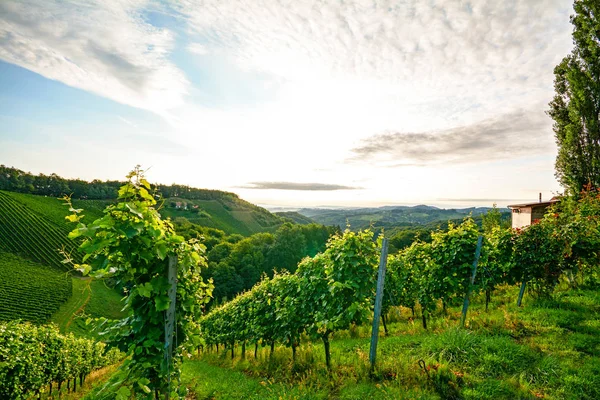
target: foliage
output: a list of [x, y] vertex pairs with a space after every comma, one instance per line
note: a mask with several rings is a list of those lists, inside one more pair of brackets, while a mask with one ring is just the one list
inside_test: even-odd
[[492, 208], [482, 215], [482, 227], [485, 234], [489, 234], [496, 228], [510, 228], [510, 220], [504, 217], [502, 212], [498, 209], [495, 203], [494, 203]]
[[[388, 258], [384, 289], [384, 293], [382, 309], [382, 315], [386, 314], [392, 306], [400, 306], [410, 308], [414, 311], [418, 295], [418, 288], [416, 280], [418, 279], [419, 270], [416, 270], [416, 263], [409, 261], [411, 257], [406, 254], [411, 250], [405, 250], [397, 255], [390, 255]], [[412, 248], [413, 252], [417, 245]]]
[[430, 271], [428, 283], [433, 286], [432, 291], [435, 297], [441, 299], [445, 305], [458, 297], [462, 299], [469, 287], [473, 261], [476, 248], [477, 238], [479, 234], [476, 226], [472, 218], [468, 218], [458, 226], [450, 225], [447, 231], [440, 231], [432, 234], [431, 252], [430, 254], [433, 267]]
[[0, 320], [5, 321], [19, 319], [36, 323], [45, 323], [72, 294], [72, 277], [67, 273], [58, 271], [54, 268], [49, 267], [29, 261], [12, 254], [0, 252]]
[[217, 304], [227, 299], [231, 299], [244, 290], [248, 290], [261, 280], [261, 276], [266, 275], [272, 278], [275, 270], [282, 271], [294, 272], [298, 263], [306, 256], [312, 256], [325, 249], [325, 244], [334, 230], [317, 224], [301, 225], [284, 224], [273, 233], [258, 233], [246, 238], [242, 238], [232, 243], [233, 235], [223, 236], [215, 243], [207, 233], [203, 240], [211, 242], [212, 246], [207, 254], [208, 262], [208, 268], [204, 274], [204, 278], [213, 278], [215, 287], [214, 298]]
[[81, 382], [88, 374], [97, 369], [117, 362], [123, 357], [117, 349], [108, 350], [104, 343], [77, 338], [72, 335], [61, 335], [56, 327], [52, 325], [44, 326], [37, 326], [15, 322], [10, 322], [5, 324], [0, 324], [0, 398], [5, 399], [20, 399], [27, 398], [45, 386], [79, 378]]
[[[266, 278], [250, 290], [231, 301], [213, 310], [199, 321], [206, 344], [230, 344], [247, 341], [272, 345], [277, 341], [295, 349], [299, 342], [301, 333], [305, 332], [328, 343], [331, 334], [341, 329], [346, 329], [353, 323], [362, 323], [368, 317], [374, 292], [375, 272], [377, 265], [377, 251], [371, 231], [357, 232], [347, 231], [342, 235], [331, 238], [324, 253], [318, 254], [313, 258], [305, 258], [299, 265], [296, 274], [276, 274], [272, 279]], [[328, 367], [330, 364], [330, 352], [326, 349]]]
[[[202, 306], [210, 292], [210, 285], [204, 284], [200, 277], [200, 268], [205, 266], [204, 247], [195, 241], [186, 242], [182, 237], [175, 234], [172, 223], [161, 219], [155, 207], [156, 201], [150, 193], [150, 186], [138, 166], [126, 177], [130, 180], [119, 189], [118, 202], [107, 207], [104, 216], [88, 225], [81, 223], [80, 210], [71, 208], [72, 214], [68, 219], [78, 224], [69, 236], [73, 239], [82, 238], [83, 242], [80, 247], [86, 254], [83, 259], [90, 264], [75, 265], [82, 272], [97, 277], [113, 277], [118, 285], [129, 289], [124, 302], [128, 316], [112, 326], [111, 335], [115, 343], [126, 348], [128, 357], [123, 366], [127, 387], [122, 393], [135, 392], [137, 397], [153, 397], [161, 393], [177, 397], [176, 384], [179, 373], [179, 364], [188, 336], [194, 331], [191, 321], [200, 315]], [[177, 279], [175, 337], [165, 337], [165, 312], [170, 306], [171, 301], [168, 295], [167, 261], [171, 257], [177, 257]], [[165, 341], [174, 343], [172, 360], [165, 357]]]
[[573, 37], [574, 46], [570, 55], [566, 56], [554, 70], [555, 78], [555, 97], [550, 103], [548, 113], [554, 121], [554, 130], [558, 148], [558, 154], [555, 165], [557, 178], [565, 188], [575, 195], [589, 183], [596, 188], [600, 187], [600, 5], [597, 0], [575, 0], [574, 5], [575, 15], [571, 16], [571, 22], [574, 26]]

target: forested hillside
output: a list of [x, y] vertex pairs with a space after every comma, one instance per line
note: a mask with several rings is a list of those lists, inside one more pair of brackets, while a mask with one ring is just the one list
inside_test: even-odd
[[[164, 201], [159, 210], [164, 217], [183, 217], [196, 224], [221, 230], [229, 234], [237, 233], [245, 236], [260, 232], [273, 232], [287, 220], [279, 217], [264, 209], [239, 198], [236, 194], [223, 191], [193, 188], [185, 185], [168, 185], [158, 184], [154, 186], [156, 196], [160, 196]], [[14, 168], [0, 165], [0, 190], [29, 195], [45, 196], [56, 199], [65, 195], [71, 195], [76, 206], [88, 209], [97, 217], [102, 215], [95, 210], [101, 210], [117, 198], [117, 190], [124, 182], [94, 180], [90, 182], [78, 179], [66, 179], [54, 174], [46, 175], [42, 174], [36, 175]], [[45, 201], [25, 196], [18, 199], [29, 204], [34, 203], [36, 207]], [[54, 215], [58, 215], [54, 209], [44, 209]], [[83, 201], [96, 201], [96, 203], [77, 203]], [[66, 210], [58, 213], [66, 216]]]

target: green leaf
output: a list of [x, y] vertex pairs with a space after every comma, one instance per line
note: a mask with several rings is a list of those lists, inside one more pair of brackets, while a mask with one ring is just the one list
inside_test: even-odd
[[116, 394], [116, 398], [119, 400], [126, 400], [130, 398], [131, 394], [131, 392], [129, 388], [125, 386], [121, 386], [123, 387], [120, 387]]
[[161, 242], [156, 245], [156, 249], [157, 255], [161, 260], [164, 260], [166, 258], [168, 251], [167, 244], [166, 246], [165, 242]]
[[167, 296], [163, 295], [155, 298], [155, 306], [157, 311], [164, 311], [168, 309], [170, 304], [170, 300]]
[[145, 384], [144, 384], [140, 381], [138, 381], [138, 386], [147, 394], [151, 393], [151, 391], [149, 387]]
[[150, 297], [152, 292], [153, 288], [152, 284], [149, 282], [146, 283], [142, 285], [138, 285], [137, 289], [140, 296], [145, 297]]

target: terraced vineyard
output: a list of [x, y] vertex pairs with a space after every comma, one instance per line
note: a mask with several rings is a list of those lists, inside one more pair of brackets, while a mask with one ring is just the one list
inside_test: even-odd
[[[52, 197], [5, 191], [4, 193], [23, 205], [40, 215], [51, 222], [70, 231], [74, 226], [65, 220], [65, 217], [70, 214], [68, 208], [63, 205], [64, 202], [58, 198]], [[96, 219], [102, 217], [104, 208], [112, 201], [109, 200], [73, 200], [73, 203], [76, 208], [84, 208], [84, 214], [83, 222], [88, 223], [92, 222]]]
[[79, 261], [81, 257], [75, 249], [76, 244], [67, 238], [69, 230], [66, 225], [61, 226], [54, 223], [18, 201], [5, 192], [0, 191], [0, 250], [17, 254], [37, 262], [60, 269], [65, 271], [65, 266], [62, 262], [64, 258], [59, 251], [63, 249], [72, 254], [75, 260]]
[[72, 278], [68, 272], [59, 271], [55, 268], [41, 265], [12, 254], [0, 252], [0, 320], [10, 320], [19, 319], [36, 323], [43, 323], [48, 321], [53, 313], [72, 295]]

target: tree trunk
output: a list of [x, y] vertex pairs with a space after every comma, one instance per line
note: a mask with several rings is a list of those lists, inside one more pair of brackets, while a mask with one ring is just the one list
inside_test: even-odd
[[296, 357], [296, 349], [297, 347], [295, 342], [292, 342], [291, 346], [292, 350], [292, 358], [295, 363]]
[[245, 359], [246, 346], [246, 342], [244, 340], [242, 343], [241, 354], [241, 358], [244, 359]]
[[328, 370], [331, 370], [330, 347], [329, 336], [328, 338], [329, 333], [328, 333], [324, 336], [322, 336], [322, 338], [324, 345], [326, 364]]
[[67, 378], [67, 390], [70, 394], [71, 389], [70, 386], [70, 378]]
[[52, 382], [50, 382], [49, 387], [49, 394], [51, 397], [52, 393]]
[[77, 377], [72, 378], [74, 379], [73, 384], [73, 392], [76, 392], [77, 386]]
[[59, 397], [59, 399], [61, 395], [62, 381], [59, 381], [58, 384], [58, 389], [57, 387]]
[[485, 311], [488, 312], [488, 306], [491, 301], [491, 289], [486, 289], [486, 298]]
[[273, 341], [271, 341], [270, 350], [270, 358], [272, 358], [274, 353], [275, 342]]
[[255, 342], [254, 357], [256, 360], [257, 356], [258, 346], [258, 342]]
[[442, 299], [442, 302], [444, 315], [447, 315], [447, 307], [445, 299]]
[[422, 320], [423, 328], [426, 329], [427, 329], [427, 325], [426, 314], [424, 310], [422, 310]]
[[218, 355], [219, 349], [219, 345], [217, 342], [216, 347], [216, 351]]
[[235, 355], [234, 350], [235, 346], [235, 342], [232, 342], [231, 347], [231, 359], [233, 360]]
[[415, 315], [415, 307], [413, 306], [410, 307], [412, 312], [412, 316], [414, 319]]

